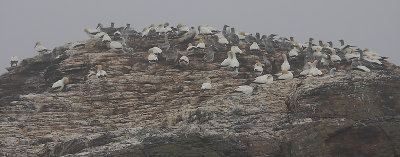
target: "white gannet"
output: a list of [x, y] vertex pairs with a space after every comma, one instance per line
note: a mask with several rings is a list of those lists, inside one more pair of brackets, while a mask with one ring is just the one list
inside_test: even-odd
[[154, 47], [150, 49], [150, 51], [151, 49], [153, 53], [158, 56], [161, 55], [162, 51], [161, 49], [157, 47]]
[[96, 39], [101, 39], [106, 35], [108, 34], [104, 32], [100, 32], [96, 34], [96, 36], [95, 34], [93, 38]]
[[297, 54], [301, 51], [298, 49], [300, 47], [298, 43], [296, 43], [294, 47], [292, 47], [294, 48], [289, 51], [289, 56], [290, 58], [294, 58], [295, 57], [299, 55]]
[[123, 49], [121, 48], [123, 48], [121, 43], [117, 41], [111, 41], [110, 44], [110, 48], [115, 51], [119, 51]]
[[345, 57], [348, 62], [352, 60], [352, 59], [359, 58], [360, 55], [355, 53], [355, 51], [350, 49], [346, 49], [346, 52]]
[[177, 26], [178, 31], [181, 32], [188, 32], [189, 31], [189, 27], [185, 25], [182, 25], [180, 22]]
[[322, 54], [321, 49], [322, 48], [318, 47], [315, 49], [315, 53], [314, 51], [313, 56], [318, 58], [322, 57]]
[[235, 89], [235, 91], [244, 93], [245, 94], [252, 94], [254, 88], [250, 86], [246, 85], [242, 86], [239, 86], [239, 87]]
[[188, 46], [186, 50], [189, 51], [193, 51], [197, 48], [191, 44], [193, 43], [188, 43]]
[[228, 51], [227, 54], [228, 57], [221, 63], [221, 66], [226, 67], [230, 65], [232, 60], [232, 58], [231, 51]]
[[84, 33], [85, 31], [90, 38], [94, 38], [95, 35], [101, 32], [97, 29], [92, 29], [84, 28]]
[[107, 73], [103, 70], [102, 69], [102, 65], [97, 65], [97, 73], [96, 74], [97, 78], [106, 77], [107, 75]]
[[232, 46], [231, 49], [232, 52], [236, 54], [242, 54], [243, 53], [241, 49], [240, 51], [240, 48], [237, 46]]
[[244, 40], [246, 35], [246, 33], [244, 32], [240, 32], [237, 34], [240, 40]]
[[310, 72], [311, 66], [312, 68], [312, 63], [311, 62], [307, 62], [306, 65], [305, 65], [303, 70], [300, 74], [300, 75], [305, 76], [307, 76]]
[[376, 58], [379, 58], [379, 56], [376, 56], [378, 55], [374, 53], [370, 56], [363, 57], [365, 58], [363, 59], [372, 63], [375, 63], [380, 65], [383, 63], [381, 61]]
[[60, 80], [59, 80], [52, 85], [52, 89], [61, 91], [64, 87], [65, 85], [69, 83], [69, 79], [68, 77], [64, 77]]
[[204, 50], [205, 48], [205, 44], [203, 39], [201, 37], [199, 41], [199, 42], [196, 47], [198, 49]]
[[388, 58], [386, 57], [384, 57], [377, 53], [369, 50], [368, 48], [365, 48], [364, 54], [369, 57], [372, 58], [376, 59], [377, 60], [383, 60]]
[[149, 53], [148, 58], [148, 62], [150, 63], [154, 63], [158, 61], [158, 58], [154, 53], [152, 49], [149, 49], [148, 52]]
[[156, 27], [155, 31], [156, 29], [156, 33], [165, 33], [166, 31], [164, 25], [165, 24], [160, 24]]
[[286, 71], [290, 70], [290, 65], [285, 54], [282, 54], [282, 56], [284, 60], [284, 61], [281, 66], [281, 70], [288, 70]]
[[322, 54], [321, 63], [323, 66], [328, 66], [329, 65], [328, 56], [326, 54]]
[[336, 54], [336, 50], [333, 50], [331, 51], [332, 53], [330, 57], [332, 62], [336, 63], [341, 61], [341, 58]]
[[73, 49], [78, 49], [84, 47], [85, 47], [85, 43], [75, 42], [70, 42], [68, 43], [69, 47], [68, 48], [72, 50]]
[[38, 42], [40, 41], [36, 42], [34, 49], [41, 54], [48, 52], [49, 50], [43, 46], [42, 46], [40, 42]]
[[208, 24], [207, 23], [205, 27], [211, 31], [211, 32], [215, 32], [219, 31]]
[[231, 51], [228, 51], [231, 53], [232, 59], [231, 59], [229, 67], [232, 68], [239, 68], [239, 62], [236, 57], [236, 54]]
[[89, 70], [89, 74], [87, 76], [88, 79], [92, 77], [92, 76], [96, 76], [96, 72], [95, 72], [91, 70]]
[[18, 65], [18, 61], [19, 61], [17, 56], [15, 55], [13, 55], [10, 60], [11, 67], [15, 66], [13, 65], [17, 66]]
[[189, 63], [189, 58], [186, 56], [182, 56], [179, 60], [180, 65], [188, 65]]
[[109, 35], [105, 34], [102, 39], [102, 42], [105, 43], [111, 42], [111, 39]]
[[250, 51], [259, 51], [260, 49], [260, 48], [256, 42], [253, 42], [251, 46], [250, 44]]
[[261, 76], [256, 77], [254, 81], [252, 82], [263, 84], [267, 83], [268, 84], [273, 83], [273, 76], [270, 74], [266, 74]]
[[257, 62], [254, 66], [254, 72], [259, 73], [257, 74], [261, 75], [263, 71], [263, 68], [261, 62], [257, 61]]
[[114, 36], [121, 36], [121, 35], [120, 31], [116, 31], [115, 33], [114, 31]]
[[355, 47], [353, 46], [348, 45], [350, 44], [346, 44], [345, 45], [344, 40], [339, 40], [341, 44], [341, 47], [339, 49], [342, 51], [349, 49], [351, 47]]
[[357, 69], [361, 70], [365, 72], [370, 72], [370, 69], [367, 67], [363, 65], [360, 65], [356, 66], [356, 70]]
[[281, 75], [277, 78], [280, 80], [284, 80], [293, 79], [293, 75], [291, 71], [283, 70], [282, 69]]
[[310, 66], [312, 67], [309, 69], [309, 73], [310, 73], [314, 76], [318, 76], [322, 75], [322, 72], [315, 66], [318, 64], [318, 60], [315, 60], [313, 63], [312, 62]]
[[207, 27], [205, 27], [201, 25], [199, 25], [198, 28], [199, 34], [206, 35], [212, 35], [213, 34], [211, 30]]
[[147, 36], [150, 29], [149, 30], [146, 26], [144, 29], [143, 27], [142, 36], [143, 37]]
[[218, 42], [219, 44], [223, 44], [224, 45], [229, 44], [229, 42], [223, 35], [219, 35], [218, 38]]
[[211, 80], [209, 77], [204, 78], [206, 79], [206, 82], [202, 84], [201, 89], [202, 90], [208, 90], [212, 89]]

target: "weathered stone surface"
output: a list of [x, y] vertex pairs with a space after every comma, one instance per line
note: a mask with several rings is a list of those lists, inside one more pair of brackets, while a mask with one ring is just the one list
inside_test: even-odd
[[[64, 46], [56, 48], [52, 53], [23, 60], [21, 65], [0, 76], [0, 155], [5, 156], [167, 156], [399, 156], [400, 148], [400, 79], [399, 67], [384, 61], [384, 67], [368, 73], [357, 71], [351, 71], [345, 66], [338, 66], [338, 75], [332, 78], [327, 75], [315, 78], [300, 78], [296, 75], [301, 71], [303, 61], [293, 61], [292, 69], [296, 78], [288, 81], [276, 81], [272, 84], [257, 85], [250, 82], [257, 76], [251, 72], [256, 60], [262, 60], [262, 54], [253, 54], [242, 44], [245, 54], [240, 57], [240, 75], [231, 77], [231, 71], [217, 67], [226, 57], [226, 52], [217, 52], [213, 63], [202, 63], [203, 52], [196, 52], [190, 55], [190, 67], [181, 67], [169, 64], [164, 61], [154, 64], [147, 63], [147, 49], [163, 41], [148, 41], [132, 40], [127, 43], [134, 47], [136, 54], [132, 57], [122, 53], [104, 49], [100, 41], [88, 40], [84, 49], [71, 51]], [[87, 72], [100, 63], [108, 74], [107, 78], [86, 78]], [[70, 77], [70, 82], [63, 91], [55, 92], [50, 89], [51, 85], [64, 76]], [[249, 84], [257, 87], [252, 95], [233, 93], [234, 89], [243, 84]], [[270, 54], [274, 73], [278, 72], [282, 60], [280, 53]], [[208, 91], [199, 91], [205, 76], [209, 76], [215, 89]], [[185, 49], [186, 43], [181, 43], [179, 49]], [[329, 72], [327, 68], [320, 68], [325, 73]], [[178, 43], [174, 39], [170, 43]]]

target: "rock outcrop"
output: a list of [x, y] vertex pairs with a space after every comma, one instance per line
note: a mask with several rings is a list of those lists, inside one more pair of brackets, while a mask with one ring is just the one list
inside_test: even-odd
[[[23, 60], [19, 66], [10, 68], [9, 72], [0, 76], [0, 156], [7, 156], [400, 156], [400, 75], [398, 67], [385, 61], [383, 69], [374, 69], [370, 72], [354, 71], [345, 66], [339, 66], [337, 75], [333, 78], [328, 75], [329, 68], [319, 68], [326, 74], [321, 77], [302, 78], [298, 76], [302, 69], [303, 60], [290, 61], [295, 75], [294, 80], [275, 81], [271, 84], [257, 85], [251, 82], [257, 75], [251, 71], [256, 60], [262, 60], [262, 54], [252, 54], [244, 43], [240, 45], [246, 54], [239, 56], [240, 67], [238, 76], [232, 77], [231, 71], [219, 68], [219, 64], [226, 58], [226, 52], [216, 52], [214, 63], [204, 63], [201, 58], [206, 52], [198, 51], [188, 55], [190, 59], [190, 66], [184, 67], [162, 61], [156, 64], [149, 64], [146, 59], [148, 49], [164, 41], [160, 39], [152, 41], [138, 40], [131, 40], [126, 43], [136, 49], [133, 56], [105, 49], [101, 41], [93, 40], [84, 41], [86, 47], [78, 50], [69, 50], [67, 46], [56, 47], [51, 53]], [[101, 65], [108, 74], [107, 78], [85, 78], [89, 70], [94, 69], [95, 65]], [[50, 89], [52, 84], [64, 76], [70, 77], [70, 82], [62, 91], [56, 92]], [[235, 88], [246, 83], [256, 87], [253, 94], [249, 95], [233, 92]], [[282, 60], [280, 53], [269, 54], [273, 67], [273, 72], [277, 74]], [[213, 89], [209, 91], [199, 91], [206, 75], [212, 79]], [[178, 39], [172, 39], [171, 44], [179, 44], [180, 54], [184, 53], [186, 43], [178, 43]], [[206, 39], [207, 46], [212, 42]], [[193, 42], [197, 43], [197, 36]]]

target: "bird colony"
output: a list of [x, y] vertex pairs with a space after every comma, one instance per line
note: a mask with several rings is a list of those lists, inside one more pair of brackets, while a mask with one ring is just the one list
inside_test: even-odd
[[[306, 79], [310, 77], [335, 77], [335, 71], [340, 69], [344, 72], [348, 72], [352, 70], [359, 70], [365, 72], [369, 72], [373, 69], [380, 69], [385, 67], [383, 63], [386, 58], [377, 53], [372, 51], [367, 48], [363, 49], [347, 43], [343, 40], [338, 40], [339, 46], [335, 48], [332, 41], [324, 42], [320, 40], [317, 42], [312, 38], [305, 42], [296, 41], [293, 37], [279, 37], [275, 34], [263, 35], [256, 33], [236, 32], [234, 27], [225, 25], [219, 30], [209, 25], [189, 26], [179, 23], [176, 27], [172, 26], [168, 23], [156, 25], [152, 24], [141, 31], [137, 31], [129, 24], [124, 27], [115, 27], [113, 22], [110, 27], [104, 27], [100, 22], [96, 29], [85, 28], [84, 32], [93, 40], [101, 41], [102, 47], [110, 50], [115, 53], [122, 53], [130, 56], [134, 56], [140, 53], [148, 53], [147, 57], [142, 59], [147, 61], [149, 66], [153, 66], [169, 64], [174, 65], [185, 70], [191, 70], [191, 59], [195, 59], [203, 64], [207, 64], [219, 62], [218, 70], [231, 71], [232, 77], [236, 77], [244, 72], [250, 72], [254, 74], [247, 83], [237, 87], [235, 92], [241, 92], [245, 94], [251, 94], [256, 87], [260, 84], [270, 84], [276, 81], [289, 80], [295, 77], [302, 79]], [[103, 65], [98, 65], [91, 70], [87, 76], [81, 77], [94, 78], [107, 78], [107, 69], [103, 69]], [[204, 80], [200, 90], [204, 92], [209, 90], [213, 90], [213, 78], [210, 76], [204, 76]], [[53, 90], [62, 90], [64, 86], [70, 82], [67, 76], [59, 76], [63, 77], [52, 85]], [[139, 42], [153, 44], [149, 49], [140, 51], [132, 44], [128, 44], [127, 40], [131, 43]], [[40, 42], [36, 42], [34, 49], [41, 55], [52, 52], [42, 45]], [[85, 47], [85, 42], [70, 42], [67, 47], [71, 50], [75, 50]], [[14, 67], [18, 65], [18, 58], [14, 55], [11, 59], [11, 66]], [[222, 60], [215, 60], [216, 54], [226, 54], [226, 58]], [[260, 57], [253, 57], [255, 60], [243, 60], [243, 56], [262, 56]], [[253, 66], [252, 68], [241, 66], [243, 62], [249, 63]]]

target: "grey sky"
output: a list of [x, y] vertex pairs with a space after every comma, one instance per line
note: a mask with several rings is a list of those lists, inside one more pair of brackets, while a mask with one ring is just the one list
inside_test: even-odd
[[257, 1], [229, 0], [199, 0], [195, 1], [187, 0], [177, 0], [173, 1], [161, 0], [132, 1], [102, 0], [70, 0], [66, 1], [44, 0], [8, 0], [0, 0], [0, 44], [1, 48], [0, 67], [0, 73], [4, 73], [9, 65], [10, 57], [15, 53], [20, 60], [37, 55], [33, 48], [36, 41], [40, 41], [45, 47], [52, 49], [71, 41], [85, 40], [90, 38], [83, 31], [84, 27], [95, 28], [100, 21], [104, 26], [108, 26], [111, 21], [115, 22], [117, 27], [129, 23], [137, 30], [141, 30], [145, 26], [167, 22], [175, 26], [179, 22], [189, 25], [209, 24], [216, 28], [221, 29], [224, 23], [235, 27], [237, 31], [258, 32], [266, 34], [275, 33], [285, 37], [294, 36], [296, 40], [304, 42], [309, 36], [317, 40], [327, 41], [332, 40], [336, 46], [340, 38], [351, 44], [364, 48], [368, 47], [372, 50], [389, 57], [395, 64], [400, 65], [400, 57], [398, 48], [400, 32], [400, 13], [400, 0], [387, 0], [383, 1], [373, 0], [301, 0], [269, 1], [261, 0]]

